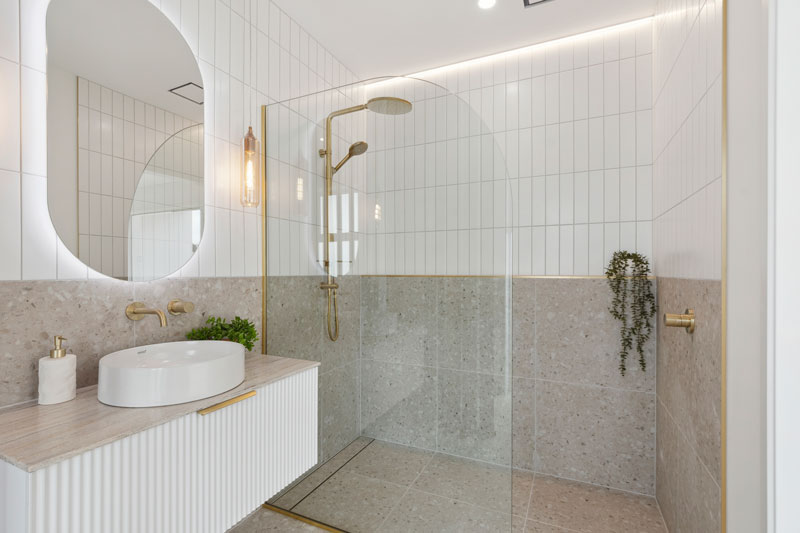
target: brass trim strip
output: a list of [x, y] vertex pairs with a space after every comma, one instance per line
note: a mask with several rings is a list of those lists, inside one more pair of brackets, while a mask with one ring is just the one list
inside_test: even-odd
[[[361, 275], [356, 275], [353, 277], [372, 278], [469, 278], [492, 279], [505, 279], [506, 275], [416, 275], [386, 274], [365, 274]], [[580, 275], [576, 276], [558, 275], [513, 275], [509, 278], [516, 279], [562, 279], [566, 280], [589, 279], [608, 279], [603, 275], [598, 275], [586, 276]], [[647, 279], [656, 280], [657, 276], [648, 276]]]
[[257, 394], [257, 390], [253, 390], [248, 392], [227, 400], [219, 403], [197, 411], [198, 415], [204, 416], [229, 406], [240, 402]]
[[261, 194], [261, 228], [262, 234], [261, 238], [262, 256], [262, 314], [261, 351], [262, 355], [267, 355], [267, 239], [266, 235], [267, 231], [267, 176], [266, 172], [267, 164], [267, 146], [266, 142], [267, 122], [267, 105], [261, 105], [261, 145], [262, 149], [261, 156], [261, 177], [262, 181]]
[[316, 527], [320, 529], [334, 533], [349, 533], [345, 530], [342, 530], [295, 513], [272, 505], [268, 503], [262, 504], [262, 508], [278, 513], [293, 519]]
[[727, 267], [727, 192], [728, 170], [728, 0], [722, 0], [722, 101], [721, 148], [722, 152], [721, 201], [721, 327], [721, 412], [720, 417], [721, 459], [721, 497], [720, 508], [721, 532], [726, 533], [727, 529], [727, 413]]
[[[76, 251], [75, 255], [80, 261], [80, 182], [80, 94], [80, 85], [79, 76], [76, 76], [76, 115], [75, 130], [76, 138], [75, 153], [76, 157], [75, 168], [75, 187], [76, 195], [75, 202], [77, 214], [75, 224], [77, 238], [75, 245]], [[48, 214], [49, 212], [49, 196], [48, 198]], [[88, 103], [88, 93], [87, 95], [87, 105]], [[88, 132], [88, 123], [87, 130]], [[88, 176], [88, 167], [87, 174]]]

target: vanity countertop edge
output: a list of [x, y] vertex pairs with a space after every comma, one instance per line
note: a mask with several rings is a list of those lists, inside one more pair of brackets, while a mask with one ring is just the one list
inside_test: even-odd
[[97, 384], [79, 389], [76, 398], [70, 401], [53, 405], [39, 405], [32, 402], [0, 409], [0, 459], [28, 472], [33, 472], [115, 441], [225, 401], [266, 385], [319, 366], [319, 362], [273, 356], [249, 355], [245, 362], [245, 381], [238, 386], [221, 394], [192, 402], [159, 407], [135, 408], [115, 407], [103, 404], [97, 398]]

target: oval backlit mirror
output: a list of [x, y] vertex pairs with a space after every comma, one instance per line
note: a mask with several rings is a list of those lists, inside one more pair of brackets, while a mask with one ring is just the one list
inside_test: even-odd
[[47, 89], [48, 206], [54, 227], [67, 248], [94, 270], [114, 278], [141, 281], [162, 278], [180, 269], [194, 254], [201, 239], [204, 221], [203, 86], [199, 67], [187, 42], [165, 15], [147, 0], [51, 0], [47, 11]]

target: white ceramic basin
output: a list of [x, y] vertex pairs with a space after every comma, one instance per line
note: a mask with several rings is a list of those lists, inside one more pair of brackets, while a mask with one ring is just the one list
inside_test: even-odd
[[99, 366], [98, 400], [105, 404], [122, 407], [154, 407], [194, 401], [216, 395], [238, 386], [244, 379], [244, 347], [238, 343], [223, 341], [183, 341], [142, 346], [114, 352], [101, 358]]

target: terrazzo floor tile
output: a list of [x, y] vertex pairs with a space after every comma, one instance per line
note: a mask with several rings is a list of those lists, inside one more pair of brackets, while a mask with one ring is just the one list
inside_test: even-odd
[[[657, 502], [652, 498], [520, 470], [513, 471], [490, 464], [379, 441], [357, 440], [312, 474], [322, 478], [308, 494], [311, 483], [308, 478], [281, 497], [286, 498], [307, 481], [306, 495], [292, 510], [299, 514], [354, 533], [381, 532], [437, 533], [442, 532], [579, 533], [667, 533]], [[259, 531], [243, 529], [235, 533]], [[282, 531], [266, 528], [262, 531]]]
[[408, 486], [413, 482], [432, 458], [434, 453], [404, 446], [377, 441], [373, 441], [342, 468], [342, 472], [351, 472], [365, 476], [386, 481], [400, 485]]
[[290, 533], [318, 533], [322, 530], [309, 524], [302, 522], [267, 509], [262, 508], [253, 513], [231, 529], [227, 533], [267, 533], [271, 532]]
[[381, 533], [433, 532], [450, 533], [473, 532], [495, 532], [510, 531], [510, 516], [466, 503], [443, 497], [421, 492], [410, 489], [378, 530]]
[[337, 454], [301, 480], [280, 493], [268, 502], [283, 509], [290, 510], [306, 496], [336, 472], [344, 465], [372, 442], [370, 438], [360, 437]]
[[536, 522], [581, 532], [602, 533], [634, 532], [639, 533], [666, 533], [666, 528], [654, 498], [627, 493], [547, 476], [535, 475], [528, 518]]
[[512, 475], [510, 469], [479, 462], [440, 454], [436, 454], [411, 487], [420, 491], [438, 495], [487, 508], [498, 512], [511, 514], [511, 502]]
[[376, 531], [378, 527], [387, 517], [406, 492], [407, 487], [363, 476], [350, 472], [339, 471], [294, 507], [293, 512], [353, 533], [363, 533]]
[[528, 520], [524, 529], [524, 533], [572, 533], [575, 531], [543, 523], [532, 520]]

